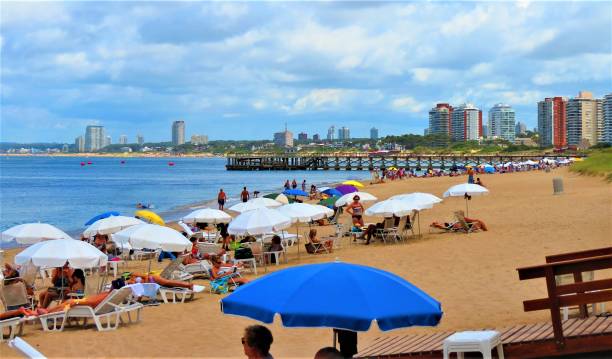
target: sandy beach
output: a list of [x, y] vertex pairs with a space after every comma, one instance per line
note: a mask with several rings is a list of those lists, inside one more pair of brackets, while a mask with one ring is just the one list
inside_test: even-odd
[[[373, 266], [396, 273], [416, 285], [441, 302], [444, 313], [440, 326], [433, 328], [411, 328], [383, 333], [374, 325], [371, 331], [359, 334], [359, 345], [362, 349], [375, 337], [420, 332], [489, 328], [549, 320], [549, 311], [523, 312], [522, 300], [539, 298], [545, 295], [544, 280], [519, 281], [515, 268], [543, 263], [545, 255], [610, 246], [612, 229], [612, 186], [599, 178], [579, 176], [562, 167], [549, 173], [538, 171], [480, 176], [491, 192], [489, 196], [473, 197], [468, 215], [486, 221], [490, 231], [469, 234], [447, 233], [430, 233], [428, 226], [433, 220], [443, 221], [451, 219], [454, 210], [466, 208], [463, 198], [450, 198], [430, 210], [423, 211], [420, 219], [422, 238], [409, 238], [405, 244], [387, 245], [377, 242], [369, 246], [350, 244], [346, 239], [342, 248], [328, 255], [302, 255], [298, 264], [295, 254], [296, 246], [290, 248], [289, 265], [339, 260]], [[101, 333], [93, 329], [70, 328], [60, 333], [45, 333], [36, 325], [25, 326], [23, 338], [50, 357], [243, 357], [241, 341], [243, 327], [257, 322], [248, 319], [222, 315], [219, 304], [221, 296], [203, 292], [194, 301], [180, 305], [163, 305], [145, 308], [141, 323], [121, 327], [115, 331]], [[277, 358], [311, 358], [319, 348], [331, 345], [332, 335], [331, 329], [284, 329], [278, 319], [269, 327], [275, 336], [271, 352]], [[449, 186], [467, 181], [466, 177], [411, 179], [369, 186], [364, 190], [384, 199], [398, 193], [427, 192], [440, 196]], [[565, 192], [561, 195], [552, 195], [552, 177], [563, 177]], [[4, 344], [0, 344], [1, 357], [16, 357], [16, 353]], [[144, 264], [130, 262], [128, 267], [131, 271]], [[6, 260], [11, 262], [16, 250], [8, 252]], [[321, 228], [322, 233], [331, 232], [333, 227], [329, 226]], [[342, 222], [350, 221], [348, 215], [343, 215]], [[269, 270], [286, 268], [285, 264]], [[206, 285], [207, 281], [194, 281]], [[377, 218], [365, 218], [373, 222]]]

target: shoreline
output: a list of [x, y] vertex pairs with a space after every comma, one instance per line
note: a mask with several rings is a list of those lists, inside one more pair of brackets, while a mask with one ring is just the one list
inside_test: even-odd
[[30, 154], [4, 153], [0, 153], [0, 157], [55, 157], [78, 158], [84, 157], [87, 158], [93, 157], [94, 158], [226, 158], [226, 155], [222, 155], [210, 153], [184, 154], [173, 154], [162, 152], [127, 152], [125, 153], [50, 153]]

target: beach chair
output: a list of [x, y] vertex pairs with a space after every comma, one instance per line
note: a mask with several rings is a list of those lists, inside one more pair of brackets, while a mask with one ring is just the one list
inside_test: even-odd
[[459, 223], [461, 227], [460, 230], [466, 233], [470, 233], [476, 230], [472, 223], [467, 222], [464, 216], [461, 212], [458, 211], [454, 213], [457, 220], [457, 223]]
[[343, 212], [343, 211], [342, 207], [337, 207], [334, 214], [329, 220], [329, 224], [331, 225], [335, 225], [339, 224], [339, 220], [340, 216]]
[[159, 287], [159, 293], [164, 303], [167, 304], [171, 303], [173, 304], [184, 303], [187, 301], [192, 300], [195, 296], [195, 292], [191, 289], [180, 287]]
[[191, 239], [195, 234], [187, 224], [182, 221], [178, 221], [177, 223], [182, 229], [186, 234], [188, 239]]
[[377, 230], [377, 235], [385, 244], [392, 239], [396, 242], [399, 236], [398, 232], [398, 228], [395, 224], [395, 218], [391, 217], [392, 218], [385, 218], [383, 224], [383, 228]]
[[212, 243], [198, 243], [197, 245], [198, 251], [201, 255], [210, 254], [208, 255], [213, 255], [219, 253], [221, 249], [221, 247], [216, 244]]
[[[11, 319], [0, 320], [0, 343], [6, 340], [11, 340], [17, 335], [21, 336], [23, 331], [23, 326], [24, 318], [9, 318]], [[4, 335], [6, 328], [9, 331], [7, 336]]]
[[153, 259], [157, 257], [158, 257], [161, 252], [161, 250], [155, 250], [155, 251], [143, 249], [135, 249], [131, 256], [133, 260], [142, 260]]
[[18, 281], [7, 285], [3, 285], [0, 289], [0, 298], [6, 310], [12, 310], [20, 308], [20, 307], [31, 308], [33, 307], [34, 303], [33, 297], [29, 297], [27, 294], [26, 284], [22, 281]]
[[209, 261], [205, 260], [202, 260], [198, 262], [185, 265], [180, 264], [179, 268], [182, 272], [187, 273], [193, 276], [193, 278], [199, 277], [202, 278], [209, 278], [210, 274], [211, 265]]
[[264, 247], [261, 242], [255, 242], [246, 244], [251, 250], [256, 260], [262, 265], [264, 265], [271, 262], [271, 258], [274, 257], [275, 259], [275, 264], [279, 266], [280, 258], [281, 256], [285, 256], [285, 261], [286, 259], [284, 248], [284, 246], [282, 251], [264, 251]]
[[[324, 240], [322, 239], [321, 238], [319, 242], [313, 242], [310, 237], [308, 232], [305, 232], [306, 244], [305, 244], [307, 252], [312, 254], [325, 253], [329, 253], [328, 249], [326, 248], [324, 244]], [[311, 248], [310, 252], [308, 249], [309, 245]]]
[[182, 262], [184, 259], [185, 255], [181, 255], [174, 260], [169, 263], [162, 271], [159, 276], [165, 279], [172, 280], [186, 281], [190, 281], [193, 279], [193, 275], [186, 272], [182, 270]]
[[130, 288], [125, 287], [117, 290], [114, 290], [99, 304], [94, 308], [87, 306], [81, 306], [77, 305], [70, 308], [64, 312], [51, 313], [39, 316], [40, 321], [44, 331], [63, 331], [65, 325], [73, 319], [83, 319], [83, 327], [87, 324], [88, 319], [92, 319], [94, 322], [98, 331], [106, 331], [115, 330], [122, 321], [121, 314], [137, 311], [137, 320], [140, 320], [140, 311], [144, 306], [139, 303], [129, 303], [132, 292]]
[[404, 216], [402, 217], [401, 217], [397, 226], [397, 230], [396, 231], [398, 240], [406, 240], [407, 238], [407, 234], [406, 232], [411, 229], [411, 225], [408, 224], [409, 218], [409, 216]]

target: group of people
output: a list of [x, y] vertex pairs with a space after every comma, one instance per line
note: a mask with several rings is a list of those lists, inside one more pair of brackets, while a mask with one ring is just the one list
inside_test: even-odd
[[[284, 184], [284, 186], [283, 186], [285, 190], [296, 189], [298, 188], [298, 182], [294, 178], [291, 182], [287, 179]], [[304, 179], [301, 184], [301, 188], [305, 193], [307, 186], [307, 184], [305, 179]]]

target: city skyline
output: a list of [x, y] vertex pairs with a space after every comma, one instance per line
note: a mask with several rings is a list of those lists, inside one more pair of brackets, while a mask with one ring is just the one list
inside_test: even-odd
[[516, 119], [531, 128], [537, 127], [537, 102], [547, 97], [572, 97], [584, 89], [600, 99], [610, 92], [612, 56], [610, 26], [612, 19], [608, 3], [586, 2], [560, 3], [530, 2], [478, 3], [295, 3], [290, 5], [279, 3], [151, 3], [102, 3], [2, 3], [0, 46], [3, 52], [2, 73], [2, 128], [0, 142], [74, 142], [86, 125], [103, 125], [111, 137], [143, 135], [150, 142], [168, 141], [168, 125], [179, 117], [189, 124], [189, 134], [205, 133], [212, 139], [270, 139], [268, 128], [281, 128], [285, 121], [294, 133], [321, 133], [333, 123], [350, 127], [353, 137], [368, 137], [369, 129], [375, 124], [381, 135], [423, 132], [428, 125], [428, 111], [437, 103], [472, 103], [484, 112], [499, 102], [510, 105], [516, 111]]

